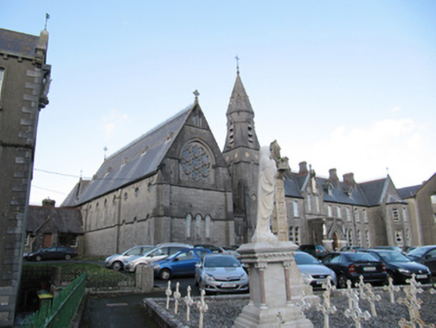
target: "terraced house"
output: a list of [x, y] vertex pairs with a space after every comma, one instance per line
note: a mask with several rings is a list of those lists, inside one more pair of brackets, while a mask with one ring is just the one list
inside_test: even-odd
[[[227, 111], [227, 133], [224, 149], [220, 150], [196, 96], [194, 103], [168, 120], [106, 159], [92, 180], [80, 180], [61, 206], [79, 208], [84, 222], [84, 250], [90, 255], [101, 255], [122, 251], [136, 244], [155, 244], [164, 242], [210, 243], [220, 245], [238, 244], [250, 241], [255, 227], [257, 204], [258, 151], [260, 147], [254, 124], [254, 112], [238, 71]], [[422, 186], [417, 186], [412, 194], [406, 197], [402, 190], [398, 190], [389, 176], [379, 180], [360, 183], [355, 182], [353, 173], [347, 173], [339, 180], [336, 169], [331, 169], [328, 178], [317, 177], [314, 169], [302, 161], [297, 173], [288, 167], [284, 170], [283, 177], [286, 208], [287, 232], [288, 238], [298, 244], [324, 244], [329, 250], [352, 244], [366, 247], [378, 245], [396, 245], [400, 246], [436, 243], [434, 208], [431, 204], [436, 188], [434, 176]]]

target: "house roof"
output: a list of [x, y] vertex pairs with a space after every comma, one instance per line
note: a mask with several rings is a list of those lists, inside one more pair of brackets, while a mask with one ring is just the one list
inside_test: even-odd
[[161, 163], [173, 142], [179, 133], [193, 109], [198, 105], [194, 103], [165, 122], [140, 137], [105, 160], [93, 178], [86, 184], [78, 184], [69, 194], [62, 204], [62, 206], [75, 206], [83, 203], [107, 193], [156, 173]]
[[417, 191], [423, 186], [421, 185], [414, 185], [416, 186], [411, 186], [398, 189], [399, 195], [403, 198], [408, 198], [413, 197], [415, 196]]
[[[323, 195], [323, 200], [326, 202], [346, 204], [360, 206], [373, 206], [380, 205], [386, 195], [387, 185], [391, 181], [387, 178], [356, 184], [353, 186], [345, 182], [339, 182], [339, 186], [335, 186], [335, 184], [330, 183], [331, 191], [324, 190]], [[285, 196], [296, 198], [305, 198], [302, 194], [304, 184], [308, 177], [309, 173], [301, 174], [293, 173], [289, 173], [284, 176]], [[401, 195], [389, 194], [387, 198], [387, 203], [406, 203]], [[317, 184], [321, 187], [329, 185], [330, 179], [320, 177], [316, 177]], [[352, 188], [351, 192], [347, 193], [348, 188]]]
[[66, 233], [83, 234], [82, 219], [81, 212], [77, 209], [71, 208], [67, 208], [48, 206], [29, 206], [28, 212], [27, 227], [25, 231], [34, 233], [49, 220], [57, 227], [58, 231], [62, 233]]
[[0, 52], [5, 52], [9, 54], [14, 55], [21, 57], [26, 57], [33, 58], [35, 55], [35, 49], [37, 45], [39, 40], [39, 36], [36, 36], [17, 32], [4, 29], [0, 29]]

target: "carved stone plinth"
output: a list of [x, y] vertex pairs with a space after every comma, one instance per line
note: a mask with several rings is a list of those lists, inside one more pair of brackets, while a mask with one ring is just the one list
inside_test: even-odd
[[242, 262], [249, 268], [250, 290], [250, 299], [249, 304], [244, 307], [241, 313], [234, 322], [234, 328], [261, 327], [276, 327], [278, 315], [281, 316], [282, 323], [280, 327], [313, 327], [312, 323], [307, 319], [299, 305], [304, 297], [306, 302], [314, 304], [319, 302], [319, 298], [313, 295], [311, 287], [304, 284], [299, 271], [292, 254], [298, 248], [293, 242], [280, 242], [278, 241], [273, 244], [263, 243], [252, 243], [242, 245], [237, 252], [241, 254]]

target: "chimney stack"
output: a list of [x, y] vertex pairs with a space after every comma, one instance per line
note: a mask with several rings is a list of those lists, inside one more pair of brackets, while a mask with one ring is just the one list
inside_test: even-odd
[[333, 168], [329, 170], [329, 179], [335, 187], [339, 187], [339, 179], [337, 175], [337, 169], [335, 168]]
[[308, 173], [307, 166], [307, 162], [304, 161], [299, 163], [300, 171], [299, 169], [299, 174], [306, 174]]
[[354, 179], [354, 173], [348, 173], [343, 175], [344, 183], [345, 183], [353, 187], [353, 189], [356, 185], [356, 183]]
[[55, 202], [56, 204], [55, 200], [48, 199], [44, 199], [42, 202], [42, 206], [45, 207], [55, 207]]

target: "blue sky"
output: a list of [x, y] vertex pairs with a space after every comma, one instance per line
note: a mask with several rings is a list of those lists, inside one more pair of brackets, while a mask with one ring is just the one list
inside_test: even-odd
[[198, 88], [200, 104], [219, 145], [223, 148], [226, 132], [226, 110], [236, 75], [235, 55], [239, 55], [241, 76], [255, 113], [255, 127], [261, 146], [277, 140], [293, 171], [298, 171], [298, 162], [307, 161], [320, 176], [328, 176], [329, 168], [337, 168], [339, 176], [353, 171], [357, 183], [385, 177], [387, 170], [398, 188], [419, 184], [436, 172], [436, 131], [436, 2], [411, 0], [345, 1], [308, 0], [290, 1], [91, 1], [70, 1], [16, 0], [2, 2], [0, 14], [0, 27], [37, 36], [44, 27], [45, 13], [50, 13], [48, 63], [52, 65], [52, 84], [49, 95], [50, 104], [41, 110], [30, 204], [40, 204], [43, 198], [56, 199], [58, 206], [81, 177], [91, 177], [103, 162], [106, 146], [108, 156], [191, 104], [194, 99], [193, 91]]

